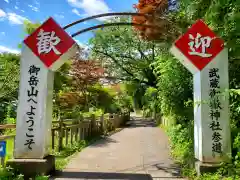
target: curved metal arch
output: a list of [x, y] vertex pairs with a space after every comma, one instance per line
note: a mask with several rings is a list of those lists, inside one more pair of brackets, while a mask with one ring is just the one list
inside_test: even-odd
[[66, 29], [71, 27], [77, 24], [84, 22], [88, 20], [94, 19], [102, 17], [113, 16], [127, 16], [125, 15], [132, 16], [142, 16], [147, 17], [151, 16], [151, 15], [140, 13], [123, 12], [122, 12], [117, 12], [119, 13], [105, 13], [92, 16], [81, 19], [71, 23], [63, 27], [63, 29]]

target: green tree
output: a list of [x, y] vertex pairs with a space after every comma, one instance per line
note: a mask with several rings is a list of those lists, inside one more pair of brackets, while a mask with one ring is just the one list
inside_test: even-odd
[[[198, 0], [191, 1], [187, 0], [183, 0], [181, 4], [180, 12], [179, 12], [174, 16], [177, 20], [176, 22], [182, 22], [180, 20], [181, 16], [187, 24], [191, 24], [195, 22], [199, 18], [203, 19], [214, 31], [217, 35], [224, 39], [225, 45], [229, 51], [229, 66], [230, 84], [230, 88], [240, 88], [240, 83], [239, 79], [240, 75], [239, 73], [240, 64], [239, 62], [240, 58], [240, 54], [239, 50], [240, 46], [240, 38], [239, 34], [240, 30], [240, 14], [239, 16], [240, 8], [240, 2], [231, 0], [219, 0], [215, 1], [211, 0], [210, 1]], [[184, 27], [181, 23], [179, 25], [186, 29], [187, 28], [186, 23]]]
[[13, 109], [14, 108], [16, 108], [16, 104], [17, 103], [13, 102], [17, 100], [19, 83], [19, 65], [20, 59], [19, 55], [10, 53], [3, 53], [1, 54], [0, 55], [0, 122], [2, 123], [5, 119], [7, 116], [7, 112], [12, 115], [15, 116]]
[[19, 55], [10, 53], [4, 53], [0, 54], [0, 102], [4, 99], [15, 99], [17, 95], [17, 91], [19, 82], [19, 67], [20, 59]]
[[[153, 73], [153, 68], [151, 65], [155, 60], [156, 56], [160, 53], [158, 50], [157, 45], [153, 43], [141, 40], [131, 27], [117, 27], [109, 27], [100, 29], [94, 32], [94, 37], [90, 40], [90, 44], [92, 55], [97, 59], [101, 60], [103, 64], [106, 68], [109, 75], [110, 76], [120, 80], [134, 82], [140, 84], [144, 84], [148, 86], [156, 87], [156, 77]], [[128, 22], [128, 18], [120, 18], [118, 19], [113, 19], [112, 22]]]
[[[172, 21], [185, 32], [188, 27], [198, 19], [203, 19], [217, 35], [224, 39], [225, 45], [228, 49], [229, 55], [229, 80], [231, 92], [230, 97], [231, 127], [233, 152], [232, 153], [234, 162], [230, 171], [225, 170], [221, 173], [226, 176], [231, 174], [235, 175], [240, 173], [240, 162], [239, 160], [240, 156], [239, 150], [240, 146], [240, 136], [239, 132], [240, 128], [239, 124], [240, 120], [239, 118], [240, 112], [239, 96], [240, 78], [239, 70], [240, 68], [240, 53], [238, 50], [240, 47], [240, 38], [239, 34], [240, 30], [240, 18], [239, 14], [240, 10], [240, 2], [231, 0], [212, 0], [208, 1], [200, 0], [181, 0], [180, 10], [168, 16]], [[193, 149], [193, 143], [188, 147], [184, 147], [183, 144], [193, 141], [193, 133], [187, 135], [188, 130], [193, 128], [193, 124], [190, 123], [192, 118], [189, 118], [187, 111], [190, 113], [193, 109], [193, 103], [187, 104], [189, 98], [191, 100], [192, 87], [189, 86], [192, 84], [190, 73], [184, 72], [183, 68], [178, 65], [177, 60], [170, 55], [163, 55], [156, 63], [155, 66], [156, 73], [160, 72], [158, 81], [159, 85], [158, 87], [161, 106], [164, 115], [173, 115], [175, 119], [180, 120], [176, 123], [184, 124], [180, 127], [181, 133], [171, 132], [170, 136], [175, 137], [182, 137], [179, 139], [185, 139], [185, 141], [174, 142], [176, 147], [183, 147], [186, 149], [177, 149], [176, 153], [182, 154], [186, 159], [185, 163], [189, 162], [189, 158], [193, 160], [194, 157], [188, 153]], [[237, 177], [233, 177], [233, 179], [238, 179]]]

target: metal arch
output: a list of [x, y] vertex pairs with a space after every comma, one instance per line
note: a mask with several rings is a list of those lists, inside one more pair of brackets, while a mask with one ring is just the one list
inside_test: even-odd
[[63, 29], [66, 29], [71, 27], [75, 25], [86, 21], [89, 20], [102, 17], [113, 16], [122, 16], [126, 15], [133, 16], [142, 16], [147, 17], [151, 16], [151, 15], [140, 13], [123, 12], [122, 12], [117, 12], [119, 13], [105, 13], [92, 16], [78, 20], [63, 27]]

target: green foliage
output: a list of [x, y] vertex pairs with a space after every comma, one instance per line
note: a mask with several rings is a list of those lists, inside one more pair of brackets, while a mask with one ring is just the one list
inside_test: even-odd
[[146, 89], [146, 91], [143, 98], [144, 100], [144, 105], [143, 107], [144, 111], [144, 115], [147, 116], [151, 116], [151, 112], [155, 112], [156, 114], [157, 110], [157, 106], [159, 102], [158, 96], [158, 92], [156, 88], [150, 87]]
[[116, 103], [115, 102], [114, 99], [115, 95], [113, 91], [109, 88], [101, 86], [100, 84], [97, 84], [88, 88], [88, 91], [90, 95], [89, 100], [90, 105], [91, 103], [91, 107], [96, 107], [102, 109], [106, 113], [115, 112], [117, 107], [112, 106]]
[[19, 55], [8, 53], [2, 53], [4, 54], [0, 54], [0, 101], [4, 99], [11, 99], [16, 98], [16, 93], [18, 88], [19, 80], [20, 69], [19, 68], [20, 63], [20, 59]]
[[179, 17], [179, 16], [183, 17], [184, 21], [192, 24], [196, 20], [200, 18], [204, 19], [205, 22], [215, 31], [217, 35], [224, 39], [226, 47], [229, 49], [229, 68], [230, 84], [230, 88], [234, 88], [238, 89], [240, 87], [239, 80], [239, 75], [240, 62], [239, 64], [240, 57], [240, 53], [238, 49], [240, 48], [240, 38], [239, 34], [240, 30], [240, 18], [239, 14], [240, 10], [240, 5], [239, 1], [226, 0], [208, 1], [200, 0], [202, 1], [197, 0], [191, 1], [187, 0], [183, 0], [181, 4], [181, 9], [179, 14], [175, 15], [175, 17]]
[[[192, 79], [191, 74], [187, 72], [179, 62], [168, 53], [169, 48], [163, 49], [163, 53], [162, 53], [154, 64], [156, 76], [158, 77], [158, 93], [159, 103], [158, 105], [163, 115], [175, 119], [177, 124], [182, 124], [173, 127], [169, 127], [168, 132], [171, 140], [172, 154], [176, 161], [184, 165], [184, 173], [194, 179], [224, 179], [239, 179], [240, 170], [240, 155], [239, 151], [240, 147], [240, 118], [240, 103], [239, 98], [240, 76], [239, 72], [240, 66], [240, 53], [238, 50], [240, 46], [240, 38], [239, 34], [240, 30], [240, 18], [239, 14], [240, 10], [240, 6], [239, 1], [225, 0], [208, 1], [200, 0], [182, 0], [179, 11], [174, 13], [169, 16], [182, 30], [184, 33], [188, 27], [198, 19], [202, 19], [215, 31], [217, 35], [223, 38], [229, 51], [229, 81], [231, 90], [230, 93], [230, 107], [231, 125], [232, 147], [232, 156], [233, 154], [232, 164], [223, 164], [218, 173], [212, 174], [205, 174], [200, 177], [195, 177], [194, 171], [190, 168], [193, 160], [193, 134], [189, 132], [189, 126], [192, 127], [189, 123], [192, 118], [193, 120], [192, 83]], [[168, 43], [165, 47], [169, 47]]]
[[33, 23], [29, 21], [25, 20], [27, 21], [24, 21], [23, 28], [24, 33], [28, 35], [32, 34], [37, 28], [41, 26], [41, 23], [37, 22], [38, 23]]
[[69, 161], [70, 158], [74, 153], [79, 152], [88, 145], [89, 141], [81, 140], [83, 141], [78, 142], [74, 142], [73, 144], [66, 147], [60, 152], [53, 152], [53, 153], [56, 157], [56, 168], [57, 170], [61, 170], [65, 168], [65, 167]]
[[14, 169], [8, 168], [1, 168], [0, 171], [0, 179], [3, 180], [11, 180], [9, 179], [16, 180], [23, 180], [23, 176], [21, 175], [16, 175], [16, 173], [12, 170]]
[[93, 115], [96, 117], [100, 117], [103, 113], [104, 115], [104, 111], [101, 109], [99, 109], [93, 108], [93, 111], [87, 112], [82, 113], [83, 117], [91, 117]]
[[[0, 122], [2, 122], [6, 117], [7, 109], [9, 105], [12, 106], [14, 105], [13, 109], [16, 107], [14, 102], [17, 98], [18, 89], [19, 85], [19, 75], [20, 71], [19, 67], [20, 59], [19, 55], [15, 54], [7, 53], [0, 53]], [[13, 116], [14, 118], [14, 114], [12, 114]]]
[[144, 95], [147, 88], [148, 87], [144, 84], [142, 83], [138, 84], [140, 83], [130, 81], [126, 83], [126, 91], [128, 95], [132, 97], [133, 105], [135, 109], [142, 109], [144, 104]]
[[121, 84], [120, 86], [120, 90], [116, 95], [115, 100], [115, 104], [116, 104], [118, 108], [118, 110], [117, 112], [123, 111], [121, 112], [129, 112], [133, 110], [133, 105], [134, 107], [133, 100], [133, 99], [131, 95], [130, 96], [127, 88], [127, 84]]
[[155, 68], [155, 73], [158, 78], [158, 94], [157, 92], [159, 102], [157, 107], [160, 108], [162, 113], [166, 116], [173, 116], [177, 123], [188, 123], [189, 119], [193, 119], [193, 115], [192, 106], [187, 106], [186, 102], [191, 101], [193, 97], [192, 80], [192, 75], [174, 58], [167, 52], [163, 52], [161, 56], [159, 56], [157, 60], [154, 64]]
[[[71, 156], [75, 154], [73, 153], [79, 152], [84, 148], [94, 141], [96, 141], [97, 137], [93, 137], [93, 138], [87, 140], [83, 140], [79, 142], [76, 142], [69, 146], [64, 148], [61, 152], [53, 152], [56, 158], [56, 168], [57, 170], [61, 170], [65, 168], [65, 167], [69, 161]], [[11, 168], [9, 167], [5, 168], [0, 168], [0, 179], [3, 180], [24, 180], [24, 176], [20, 174], [20, 175]], [[34, 178], [37, 180], [48, 180], [49, 178], [49, 176], [38, 176]]]
[[[91, 55], [103, 63], [104, 67], [106, 67], [106, 71], [110, 76], [120, 80], [126, 81], [138, 84], [143, 84], [149, 86], [156, 86], [156, 78], [153, 72], [153, 68], [151, 67], [151, 63], [154, 62], [155, 58], [160, 52], [158, 49], [158, 45], [151, 42], [147, 42], [140, 39], [137, 34], [133, 31], [132, 27], [125, 27], [118, 26], [114, 27], [109, 27], [101, 29], [95, 31], [95, 35], [89, 42], [92, 47]], [[120, 21], [123, 22], [129, 22], [128, 18], [123, 17], [116, 20], [112, 20], [112, 22]]]
[[178, 164], [179, 163], [182, 167], [186, 168], [185, 167], [193, 164], [194, 160], [194, 154], [193, 135], [193, 122], [190, 122], [187, 127], [185, 127], [179, 124], [175, 126], [171, 127], [167, 127], [167, 131], [166, 131], [170, 139], [171, 153], [174, 158]]

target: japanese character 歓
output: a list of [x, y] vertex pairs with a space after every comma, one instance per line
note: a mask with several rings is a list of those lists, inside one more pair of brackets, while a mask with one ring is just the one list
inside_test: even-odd
[[37, 42], [38, 52], [40, 54], [48, 54], [51, 50], [56, 54], [58, 55], [62, 53], [60, 52], [59, 52], [55, 46], [61, 42], [60, 38], [57, 36], [56, 36], [54, 31], [50, 32], [46, 32], [42, 29], [40, 29], [40, 30], [37, 37], [38, 43]]

